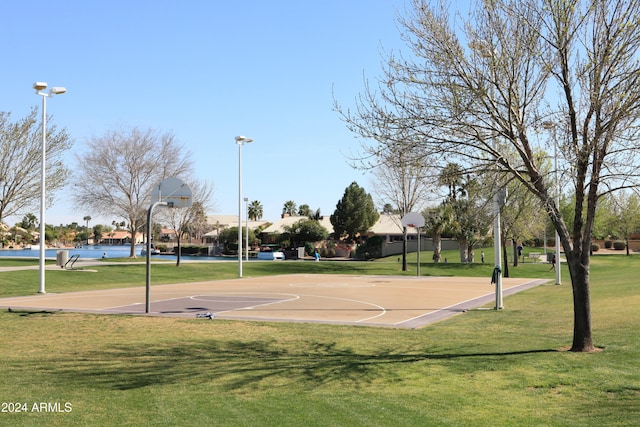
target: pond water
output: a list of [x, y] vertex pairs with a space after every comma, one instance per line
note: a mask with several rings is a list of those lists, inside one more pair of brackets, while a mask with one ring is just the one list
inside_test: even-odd
[[[45, 249], [45, 257], [55, 259], [59, 250], [68, 250], [69, 258], [79, 254], [80, 258], [99, 259], [106, 255], [106, 258], [118, 258], [129, 257], [130, 253], [130, 245], [117, 246], [105, 245], [89, 245], [77, 248], [51, 249]], [[36, 245], [35, 249], [4, 249], [0, 250], [0, 257], [18, 257], [39, 258], [39, 250]], [[234, 260], [221, 257], [198, 257], [182, 256], [180, 260]], [[152, 258], [159, 259], [176, 259], [176, 255], [152, 255]], [[136, 245], [135, 250], [136, 256], [144, 258], [141, 254], [141, 250], [145, 248], [145, 245]]]

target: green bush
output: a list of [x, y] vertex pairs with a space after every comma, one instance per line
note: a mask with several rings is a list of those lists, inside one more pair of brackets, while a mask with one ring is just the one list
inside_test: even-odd
[[624, 241], [617, 241], [613, 242], [613, 249], [616, 250], [624, 250], [626, 247], [626, 245]]
[[181, 254], [187, 256], [207, 256], [208, 254], [208, 248], [205, 246], [194, 246], [190, 245], [188, 246], [181, 246]]
[[358, 259], [362, 259], [366, 260], [376, 258], [380, 258], [382, 254], [382, 243], [384, 242], [384, 238], [381, 236], [373, 236], [368, 238], [366, 242], [358, 246], [356, 250], [356, 256]]
[[314, 244], [310, 242], [306, 242], [304, 248], [305, 246], [305, 251], [306, 255], [310, 256], [314, 254], [315, 250]]
[[613, 242], [609, 240], [605, 240], [604, 245], [605, 249], [611, 249], [612, 247]]
[[596, 252], [600, 250], [600, 245], [596, 243], [595, 243], [591, 245], [591, 250], [592, 252]]

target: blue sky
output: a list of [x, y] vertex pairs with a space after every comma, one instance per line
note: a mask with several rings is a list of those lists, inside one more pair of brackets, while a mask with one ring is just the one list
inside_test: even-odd
[[[215, 210], [209, 214], [237, 214], [238, 149], [233, 137], [244, 134], [255, 140], [243, 148], [243, 196], [263, 203], [265, 220], [278, 219], [285, 201], [292, 200], [330, 216], [348, 184], [354, 181], [371, 192], [369, 175], [350, 167], [346, 156], [359, 150], [359, 142], [332, 109], [333, 95], [345, 106], [353, 106], [354, 99], [364, 88], [364, 78], [374, 79], [381, 74], [381, 49], [397, 51], [402, 45], [395, 18], [398, 12], [404, 12], [405, 0], [326, 0], [322, 2], [281, 1], [135, 1], [66, 1], [24, 0], [3, 3], [0, 33], [4, 42], [0, 108], [20, 118], [42, 101], [31, 87], [36, 80], [67, 88], [67, 94], [49, 99], [46, 107], [55, 124], [67, 128], [74, 141], [73, 151], [81, 152], [87, 139], [123, 125], [173, 132], [191, 153], [198, 179], [213, 182]], [[54, 205], [47, 210], [47, 224], [84, 223], [81, 218], [88, 214], [97, 220], [99, 213], [74, 211], [70, 198], [75, 177], [71, 178], [65, 192], [59, 193]], [[71, 154], [67, 162], [72, 169], [75, 161]]]

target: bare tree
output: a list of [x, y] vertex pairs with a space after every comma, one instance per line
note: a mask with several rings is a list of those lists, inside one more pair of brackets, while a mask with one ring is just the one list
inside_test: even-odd
[[[373, 192], [381, 205], [390, 204], [395, 212], [399, 214], [401, 218], [409, 212], [420, 212], [428, 201], [431, 195], [435, 190], [437, 179], [433, 170], [425, 161], [424, 157], [411, 152], [409, 147], [398, 145], [392, 146], [383, 152], [371, 153], [368, 147], [364, 146], [365, 154], [371, 154], [370, 158], [376, 162], [369, 162], [364, 168], [373, 168]], [[407, 271], [407, 230], [398, 220], [398, 225], [403, 231], [403, 244], [402, 267], [403, 271]], [[390, 216], [391, 219], [397, 216]]]
[[637, 193], [618, 192], [619, 194], [612, 195], [611, 199], [612, 217], [616, 219], [611, 222], [611, 230], [622, 239], [625, 241], [626, 251], [626, 256], [630, 255], [629, 240], [630, 234], [637, 232], [640, 227], [640, 198]]
[[[376, 89], [367, 85], [355, 112], [343, 112], [349, 126], [363, 137], [375, 139], [379, 124], [412, 132], [415, 140], [422, 140], [427, 153], [436, 149], [486, 174], [491, 171], [502, 186], [506, 181], [498, 176], [514, 178], [539, 198], [561, 239], [572, 281], [574, 316], [572, 351], [593, 351], [589, 282], [591, 236], [598, 199], [609, 192], [638, 185], [640, 163], [637, 158], [640, 111], [640, 66], [637, 55], [640, 44], [640, 0], [490, 0], [474, 3], [475, 9], [468, 15], [450, 16], [445, 2], [413, 0], [409, 16], [399, 20], [411, 56], [387, 55], [384, 73]], [[555, 123], [562, 156], [560, 164], [564, 176], [571, 178], [575, 195], [573, 228], [568, 228], [555, 199], [554, 175], [545, 173], [540, 166], [537, 152], [550, 150], [547, 144], [538, 144], [531, 134], [548, 120]]]
[[160, 133], [151, 129], [145, 130], [133, 128], [109, 131], [100, 137], [94, 137], [87, 141], [87, 151], [81, 155], [77, 155], [79, 176], [75, 186], [74, 199], [77, 206], [91, 211], [100, 216], [113, 215], [127, 221], [132, 238], [130, 256], [135, 258], [135, 233], [143, 227], [146, 212], [149, 206], [152, 187], [168, 177], [190, 176], [191, 168], [190, 154], [179, 144], [171, 133]]
[[[40, 199], [40, 175], [42, 156], [42, 127], [38, 120], [38, 108], [33, 108], [27, 116], [14, 122], [11, 119], [11, 113], [0, 112], [0, 222], [6, 217], [23, 213], [27, 209], [35, 207]], [[62, 156], [71, 146], [71, 140], [65, 128], [60, 130], [51, 125], [52, 119], [48, 117], [46, 153], [46, 194], [48, 198], [47, 203], [51, 203], [55, 192], [65, 185], [69, 172], [63, 161]]]

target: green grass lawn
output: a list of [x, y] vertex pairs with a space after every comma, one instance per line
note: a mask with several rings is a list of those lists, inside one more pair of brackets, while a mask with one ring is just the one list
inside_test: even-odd
[[[594, 256], [591, 295], [594, 339], [602, 351], [588, 354], [569, 353], [573, 323], [571, 288], [568, 273], [563, 271], [563, 286], [545, 285], [505, 298], [505, 310], [476, 310], [417, 330], [294, 323], [273, 323], [65, 313], [0, 313], [2, 329], [0, 392], [5, 411], [11, 402], [26, 403], [27, 413], [0, 412], [0, 425], [101, 426], [179, 425], [272, 426], [513, 426], [638, 425], [640, 414], [640, 326], [639, 256]], [[415, 258], [404, 273], [395, 257], [374, 262], [251, 262], [244, 264], [244, 276], [298, 273], [328, 273], [415, 275]], [[95, 266], [96, 272], [47, 271], [47, 292], [129, 286], [144, 286], [145, 266], [120, 264]], [[185, 263], [179, 268], [167, 263], [152, 265], [152, 284], [237, 277], [236, 263]], [[35, 293], [38, 287], [38, 270], [0, 273], [0, 291], [3, 296]], [[422, 275], [491, 276], [492, 264], [421, 264]], [[526, 264], [510, 268], [512, 277], [554, 277], [547, 264]], [[36, 412], [42, 402], [51, 412]]]

